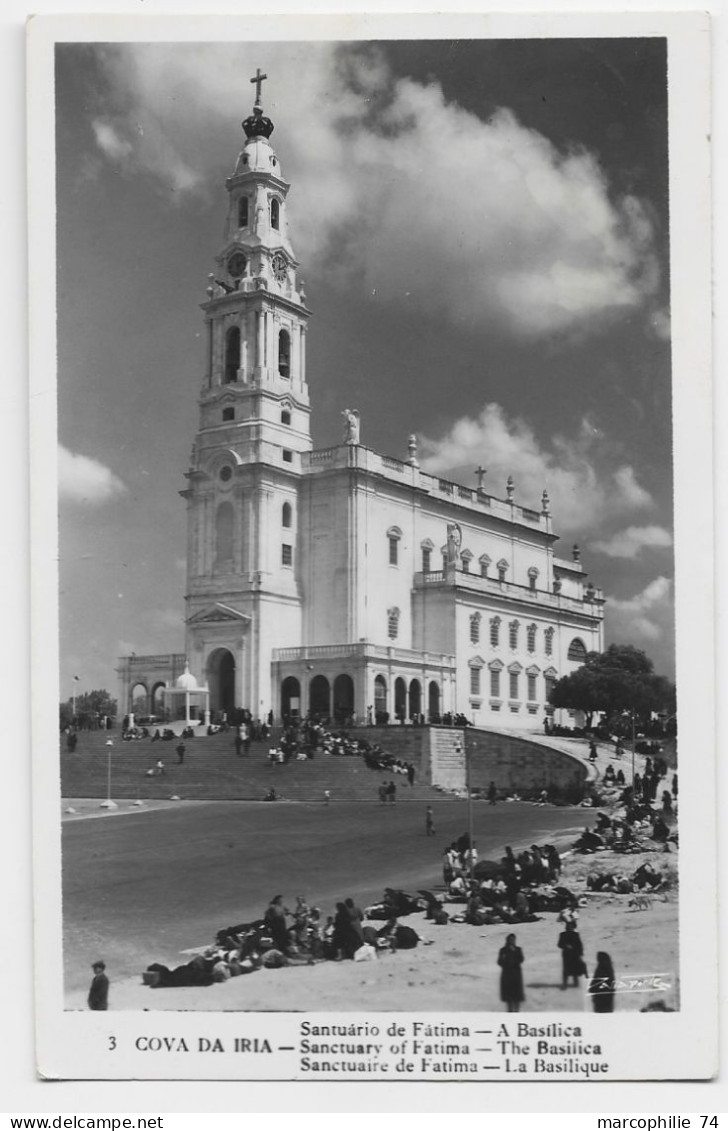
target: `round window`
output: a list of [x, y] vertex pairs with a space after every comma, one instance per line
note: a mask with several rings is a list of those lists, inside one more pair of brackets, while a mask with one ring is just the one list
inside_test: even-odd
[[232, 468], [226, 465], [221, 468], [219, 475], [220, 479], [224, 482], [226, 482], [230, 480], [232, 476]]

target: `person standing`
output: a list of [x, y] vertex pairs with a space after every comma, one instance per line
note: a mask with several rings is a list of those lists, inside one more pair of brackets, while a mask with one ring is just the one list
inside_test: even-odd
[[581, 938], [577, 931], [575, 921], [566, 922], [565, 929], [559, 937], [558, 946], [562, 953], [562, 989], [566, 989], [570, 978], [573, 979], [574, 986], [579, 987], [579, 977], [586, 972], [583, 960], [583, 946]]
[[241, 757], [242, 755], [243, 743], [243, 739], [240, 732], [240, 727], [238, 727], [235, 735], [234, 744], [236, 756]]
[[412, 763], [408, 763], [407, 768], [407, 777], [410, 788], [414, 788], [415, 776], [415, 768]]
[[519, 1012], [521, 1003], [525, 1000], [522, 968], [524, 960], [523, 950], [517, 946], [516, 935], [512, 933], [507, 936], [505, 945], [500, 949], [498, 956], [498, 964], [501, 968], [500, 983], [500, 998], [507, 1006], [508, 1012]]
[[591, 998], [593, 1011], [597, 1013], [606, 1013], [614, 1011], [615, 979], [613, 965], [609, 954], [605, 952], [597, 952], [597, 964], [588, 986], [588, 992]]
[[184, 743], [180, 741], [176, 748], [176, 752], [178, 757], [178, 764], [182, 764], [184, 762], [185, 748]]
[[387, 789], [387, 795], [390, 803], [394, 805], [396, 802], [396, 786], [393, 780], [390, 780]]
[[95, 1011], [104, 1011], [108, 1010], [108, 1003], [109, 981], [108, 977], [105, 973], [105, 964], [102, 960], [92, 963], [93, 977], [89, 991], [87, 1001], [89, 1009]]
[[280, 894], [273, 897], [266, 911], [264, 918], [265, 925], [269, 931], [275, 948], [286, 954], [289, 948], [289, 937], [287, 921], [288, 911], [283, 904], [283, 898]]
[[495, 782], [491, 780], [487, 793], [487, 797], [489, 805], [495, 806], [497, 802], [497, 790], [495, 784]]
[[324, 798], [324, 803], [327, 807], [328, 806], [330, 802], [330, 793], [329, 789], [325, 789], [323, 794]]
[[426, 811], [426, 834], [428, 836], [435, 836], [434, 815], [433, 810], [431, 805], [428, 805]]

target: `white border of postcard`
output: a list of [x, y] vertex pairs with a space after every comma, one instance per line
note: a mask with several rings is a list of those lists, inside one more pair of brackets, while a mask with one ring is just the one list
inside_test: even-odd
[[[54, 182], [53, 49], [56, 41], [143, 40], [434, 38], [661, 35], [669, 38], [671, 249], [675, 447], [677, 678], [683, 759], [691, 764], [691, 788], [681, 791], [681, 885], [680, 902], [681, 1010], [676, 1014], [613, 1015], [601, 1043], [608, 1049], [609, 1080], [708, 1079], [717, 1065], [715, 811], [713, 709], [713, 545], [712, 524], [710, 216], [710, 21], [703, 13], [533, 16], [380, 16], [252, 18], [41, 17], [31, 22], [29, 37], [29, 153], [30, 249], [44, 247], [44, 286], [32, 274], [30, 311], [32, 571], [33, 787], [36, 940], [37, 1062], [42, 1076], [59, 1079], [244, 1079], [231, 1057], [175, 1054], [149, 1060], [133, 1050], [136, 1037], [153, 1027], [155, 1034], [183, 1038], [195, 1050], [201, 1035], [215, 1035], [232, 1048], [235, 1039], [249, 1035], [287, 1045], [295, 1041], [302, 1018], [291, 1015], [64, 1013], [62, 990], [59, 822], [60, 802], [57, 759], [58, 641], [57, 635], [55, 450], [56, 442], [54, 295], [46, 280], [54, 277]], [[294, 1079], [290, 1060], [280, 1054], [254, 1073], [256, 1079]], [[559, 1016], [522, 1014], [522, 1020], [541, 1025]], [[583, 1016], [591, 1040], [601, 1021]], [[379, 1019], [383, 1028], [401, 1019], [389, 1014]], [[482, 1020], [501, 1023], [501, 1015], [482, 1015]]]

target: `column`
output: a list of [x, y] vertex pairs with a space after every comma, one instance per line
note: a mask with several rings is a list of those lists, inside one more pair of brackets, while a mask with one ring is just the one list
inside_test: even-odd
[[306, 378], [306, 327], [303, 325], [300, 326], [300, 337], [299, 335], [300, 345], [299, 374], [298, 374], [301, 385], [305, 384]]
[[275, 330], [275, 324], [272, 310], [266, 313], [266, 367], [273, 373], [277, 373], [276, 352], [274, 340]]
[[240, 699], [238, 706], [250, 709], [254, 718], [255, 716], [254, 705], [249, 704], [246, 700], [246, 681], [247, 671], [245, 641], [245, 636], [241, 635], [238, 646], [239, 668], [238, 691]]
[[262, 308], [255, 311], [256, 323], [256, 367], [261, 373], [264, 366], [264, 344], [263, 340], [264, 318], [264, 313]]

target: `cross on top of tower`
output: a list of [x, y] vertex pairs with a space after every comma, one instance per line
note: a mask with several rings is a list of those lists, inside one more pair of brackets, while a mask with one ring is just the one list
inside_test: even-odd
[[256, 75], [249, 80], [251, 84], [256, 84], [256, 97], [252, 114], [242, 122], [243, 129], [247, 138], [260, 137], [268, 138], [273, 131], [274, 127], [270, 119], [263, 115], [261, 95], [262, 82], [268, 78], [267, 74], [262, 73], [259, 66], [256, 70]]
[[250, 79], [251, 84], [256, 84], [256, 95], [255, 106], [261, 106], [261, 90], [262, 82], [268, 79], [268, 75], [262, 73], [259, 67], [256, 70], [256, 75]]

